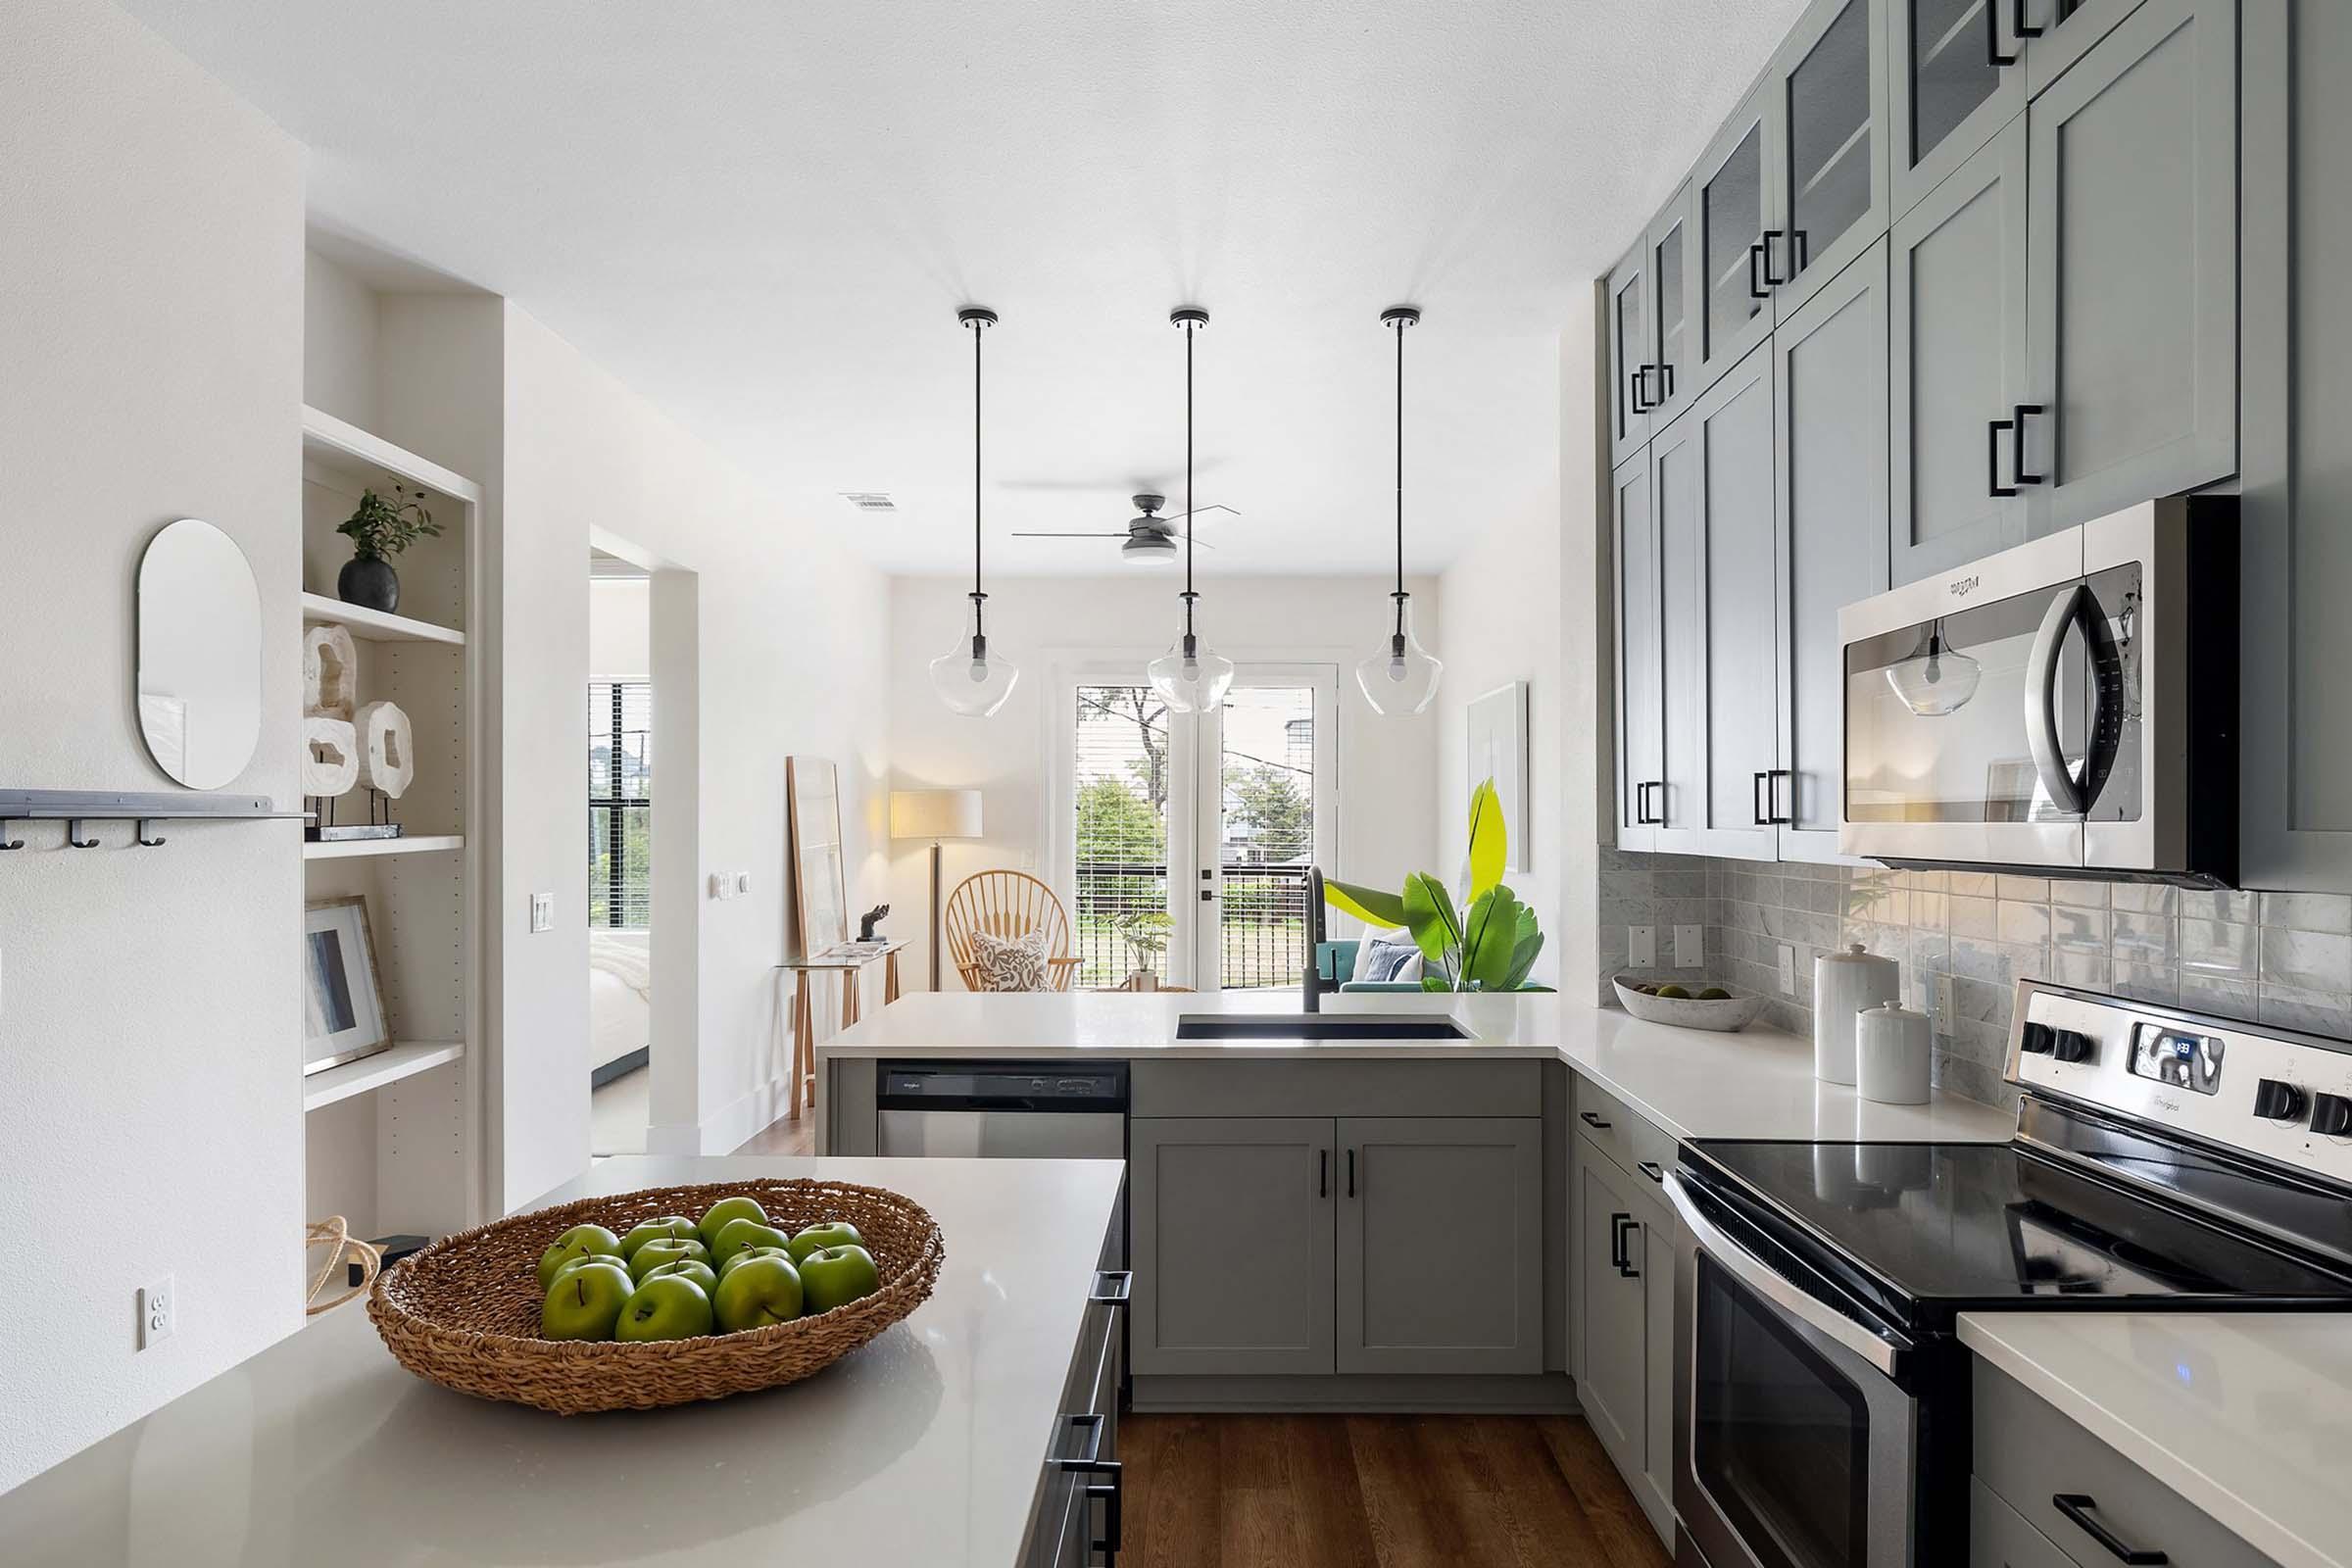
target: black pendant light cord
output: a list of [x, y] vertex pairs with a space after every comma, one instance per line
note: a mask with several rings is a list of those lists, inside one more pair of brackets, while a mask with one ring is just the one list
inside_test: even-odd
[[1194, 498], [1194, 322], [1185, 322], [1186, 361], [1186, 587], [1182, 596], [1185, 606], [1185, 647], [1189, 654], [1195, 647], [1193, 612], [1197, 595], [1194, 588], [1193, 561]]
[[982, 342], [986, 323], [976, 319], [968, 323], [973, 334], [974, 356], [974, 588], [970, 596], [974, 605], [974, 637], [976, 654], [984, 647], [983, 616], [985, 596], [982, 586]]
[[1401, 655], [1407, 594], [1404, 588], [1402, 565], [1403, 532], [1402, 493], [1403, 458], [1403, 339], [1408, 320], [1398, 317], [1393, 322], [1396, 346], [1396, 590], [1393, 596], [1396, 609], [1396, 623], [1394, 647]]

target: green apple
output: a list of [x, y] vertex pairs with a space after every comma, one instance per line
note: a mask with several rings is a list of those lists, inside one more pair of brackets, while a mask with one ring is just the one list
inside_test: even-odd
[[736, 1196], [719, 1200], [708, 1209], [700, 1221], [699, 1234], [705, 1245], [714, 1248], [719, 1234], [730, 1221], [743, 1217], [763, 1225], [768, 1217], [761, 1205], [750, 1197]]
[[787, 1245], [796, 1265], [817, 1250], [839, 1247], [862, 1247], [862, 1237], [855, 1227], [847, 1222], [826, 1222], [806, 1227], [792, 1237]]
[[617, 1258], [598, 1257], [565, 1269], [550, 1289], [541, 1307], [541, 1334], [545, 1339], [598, 1341], [613, 1339], [617, 1320], [635, 1289]]
[[600, 1264], [620, 1267], [624, 1274], [629, 1272], [625, 1261], [619, 1258], [603, 1254], [591, 1254], [586, 1256], [570, 1257], [561, 1264], [550, 1279], [548, 1288], [551, 1290], [567, 1276], [583, 1267]]
[[785, 1248], [773, 1246], [759, 1246], [737, 1250], [723, 1260], [718, 1266], [718, 1276], [721, 1281], [739, 1265], [748, 1259], [766, 1257], [782, 1258], [790, 1262], [790, 1254]]
[[620, 1253], [625, 1258], [632, 1258], [638, 1248], [649, 1241], [661, 1238], [699, 1239], [699, 1232], [695, 1221], [681, 1216], [666, 1216], [639, 1224], [619, 1239]]
[[584, 1223], [567, 1230], [544, 1252], [539, 1264], [539, 1282], [543, 1290], [552, 1284], [555, 1273], [564, 1262], [587, 1255], [608, 1255], [617, 1257], [621, 1254], [619, 1238], [606, 1226]]
[[874, 1293], [879, 1287], [878, 1271], [872, 1257], [861, 1246], [850, 1245], [826, 1248], [808, 1253], [799, 1263], [805, 1310], [811, 1314], [824, 1312]]
[[612, 1337], [626, 1343], [678, 1340], [710, 1334], [714, 1320], [710, 1297], [696, 1281], [673, 1273], [642, 1281], [620, 1309]]
[[798, 1272], [786, 1256], [743, 1257], [720, 1282], [713, 1301], [716, 1322], [722, 1333], [733, 1333], [790, 1321], [801, 1315], [805, 1291]]
[[629, 1271], [640, 1283], [655, 1268], [676, 1261], [691, 1260], [710, 1265], [712, 1260], [709, 1251], [699, 1240], [676, 1238], [658, 1238], [642, 1244], [628, 1262]]
[[721, 1229], [715, 1242], [711, 1244], [711, 1253], [721, 1268], [736, 1253], [755, 1248], [765, 1247], [788, 1247], [789, 1239], [784, 1233], [763, 1223], [746, 1218], [738, 1218], [729, 1222]]
[[718, 1276], [708, 1263], [697, 1259], [687, 1258], [662, 1264], [646, 1272], [642, 1279], [678, 1275], [691, 1279], [710, 1294], [717, 1290]]

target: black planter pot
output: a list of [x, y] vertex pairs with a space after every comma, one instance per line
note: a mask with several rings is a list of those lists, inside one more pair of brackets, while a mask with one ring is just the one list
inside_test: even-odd
[[400, 589], [399, 577], [389, 563], [381, 559], [355, 557], [342, 567], [338, 577], [338, 596], [342, 601], [388, 613], [396, 612]]

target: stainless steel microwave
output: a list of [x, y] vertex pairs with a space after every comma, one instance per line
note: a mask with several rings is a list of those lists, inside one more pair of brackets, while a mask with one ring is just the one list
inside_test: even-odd
[[2209, 887], [2236, 885], [2238, 874], [2238, 550], [2235, 497], [2209, 496], [2148, 502], [1841, 609], [1844, 688], [1840, 851], [1898, 866], [1990, 868]]

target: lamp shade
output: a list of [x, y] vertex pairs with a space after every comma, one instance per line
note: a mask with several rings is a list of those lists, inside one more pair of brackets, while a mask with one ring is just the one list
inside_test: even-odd
[[982, 792], [975, 789], [893, 791], [890, 798], [890, 829], [894, 839], [974, 839], [982, 835]]

